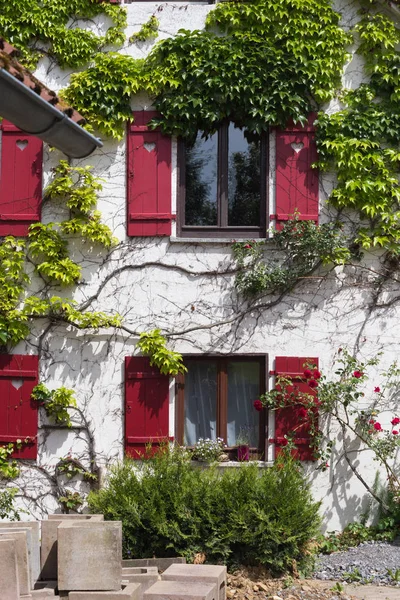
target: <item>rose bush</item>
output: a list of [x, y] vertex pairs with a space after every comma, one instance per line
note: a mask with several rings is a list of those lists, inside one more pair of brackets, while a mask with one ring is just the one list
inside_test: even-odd
[[[380, 385], [369, 386], [367, 370], [379, 364], [379, 356], [364, 362], [359, 361], [343, 348], [339, 348], [335, 359], [333, 373], [324, 374], [311, 364], [304, 364], [302, 383], [306, 381], [309, 391], [300, 390], [294, 381], [287, 377], [277, 376], [275, 388], [263, 395], [254, 402], [254, 409], [261, 410], [265, 407], [273, 411], [290, 406], [295, 406], [298, 414], [298, 422], [293, 431], [286, 432], [286, 443], [291, 448], [295, 448], [296, 440], [296, 429], [302, 427], [307, 419], [309, 426], [310, 444], [319, 469], [326, 470], [329, 466], [329, 460], [334, 447], [338, 456], [344, 459], [369, 492], [383, 508], [387, 508], [386, 501], [374, 491], [373, 487], [367, 481], [357, 460], [358, 454], [348, 450], [354, 442], [359, 450], [368, 449], [372, 451], [374, 459], [379, 465], [379, 473], [385, 473], [392, 499], [400, 504], [400, 480], [396, 464], [396, 454], [400, 447], [400, 417], [396, 415], [398, 386], [400, 370], [395, 363], [387, 371], [380, 374]], [[329, 432], [325, 425], [330, 422]], [[338, 431], [342, 434], [339, 441]]]

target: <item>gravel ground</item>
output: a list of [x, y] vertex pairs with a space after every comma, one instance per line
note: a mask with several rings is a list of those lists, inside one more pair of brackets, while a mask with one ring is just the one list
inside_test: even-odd
[[354, 583], [395, 586], [400, 588], [400, 539], [392, 543], [380, 542], [366, 542], [355, 548], [351, 548], [346, 551], [333, 553], [329, 555], [320, 555], [317, 564], [314, 578], [321, 580], [339, 580]]

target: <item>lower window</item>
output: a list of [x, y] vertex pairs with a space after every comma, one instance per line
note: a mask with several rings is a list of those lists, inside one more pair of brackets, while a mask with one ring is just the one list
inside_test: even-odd
[[192, 446], [201, 438], [215, 439], [221, 437], [229, 448], [236, 446], [243, 438], [247, 438], [250, 446], [256, 453], [263, 454], [265, 437], [265, 413], [254, 410], [253, 403], [265, 390], [266, 372], [266, 355], [261, 356], [215, 357], [186, 357], [185, 362], [188, 372], [179, 378], [177, 385], [176, 439], [183, 445]]

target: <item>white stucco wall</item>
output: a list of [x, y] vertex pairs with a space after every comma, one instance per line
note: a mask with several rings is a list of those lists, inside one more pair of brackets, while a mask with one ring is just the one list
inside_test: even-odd
[[[271, 309], [250, 311], [239, 321], [234, 317], [248, 306], [234, 293], [234, 275], [223, 273], [232, 267], [232, 253], [229, 242], [208, 241], [192, 243], [174, 238], [126, 238], [125, 142], [104, 140], [104, 147], [88, 158], [72, 164], [94, 166], [94, 173], [106, 180], [97, 207], [121, 243], [107, 255], [74, 248], [73, 257], [83, 262], [83, 284], [69, 292], [79, 303], [93, 297], [90, 308], [96, 310], [117, 311], [124, 317], [124, 325], [135, 332], [159, 328], [173, 335], [170, 346], [182, 353], [269, 353], [271, 368], [275, 355], [319, 356], [321, 369], [329, 373], [335, 353], [340, 346], [357, 351], [361, 357], [368, 358], [383, 350], [383, 363], [386, 367], [397, 357], [400, 347], [400, 331], [396, 305], [386, 310], [368, 311], [375, 291], [373, 273], [350, 267], [338, 268], [325, 278], [312, 278], [298, 285], [293, 294]], [[135, 353], [137, 337], [124, 331], [79, 332], [62, 326], [46, 329], [47, 323], [37, 322], [30, 339], [14, 348], [15, 353], [31, 352], [40, 354], [40, 378], [50, 389], [63, 385], [74, 389], [80, 406], [89, 418], [94, 434], [98, 462], [104, 467], [123, 456], [124, 357]], [[334, 453], [327, 473], [315, 472], [312, 466], [308, 467], [315, 497], [321, 500], [326, 529], [339, 529], [362, 512], [366, 506], [365, 491], [346, 465], [342, 457]], [[160, 21], [160, 39], [175, 34], [180, 28], [193, 29], [203, 28], [206, 16], [213, 6], [202, 4], [136, 2], [128, 6], [128, 39], [154, 12]], [[88, 459], [85, 433], [45, 428], [46, 418], [41, 414], [39, 462], [45, 466], [53, 465], [69, 452]], [[35, 514], [57, 509], [58, 505], [50, 495], [41, 497], [49, 481], [35, 470], [25, 469], [20, 481], [36, 503]], [[37, 71], [37, 76], [56, 90], [66, 85], [68, 75], [43, 61]], [[357, 56], [346, 68], [344, 76], [346, 86], [356, 86], [362, 78], [360, 62]], [[344, 25], [353, 25], [356, 17], [356, 5], [340, 0], [337, 5], [344, 13]], [[68, 216], [66, 209], [45, 204], [43, 218], [45, 222]], [[141, 58], [150, 50], [152, 42], [124, 46], [122, 52]], [[63, 156], [57, 151], [45, 151], [45, 181], [49, 178], [51, 168]], [[374, 480], [376, 465], [364, 452], [358, 459], [366, 464], [365, 475], [370, 483]], [[321, 182], [321, 211], [325, 220], [324, 199], [332, 186], [332, 177], [326, 176]], [[172, 180], [173, 202], [176, 203], [176, 145], [174, 147]], [[132, 100], [132, 108], [150, 108], [149, 99], [140, 96]], [[368, 268], [379, 264], [379, 256], [366, 254], [364, 262]], [[174, 395], [171, 381], [171, 431], [173, 435]], [[216, 272], [221, 274], [203, 276], [200, 272]], [[396, 291], [388, 287], [387, 299]], [[327, 110], [335, 110], [337, 103], [331, 103]], [[265, 254], [274, 257], [273, 246]], [[115, 274], [123, 266], [127, 270]]]

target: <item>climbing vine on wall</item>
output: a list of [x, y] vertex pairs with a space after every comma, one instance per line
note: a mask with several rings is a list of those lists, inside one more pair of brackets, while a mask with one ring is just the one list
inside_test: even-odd
[[397, 48], [400, 38], [400, 33], [390, 19], [384, 15], [371, 12], [377, 2], [367, 2], [371, 10], [364, 10], [363, 16], [354, 30], [360, 41], [358, 52], [364, 59], [367, 73], [370, 77], [370, 83], [361, 85], [358, 89], [344, 92], [341, 97], [344, 108], [331, 115], [319, 114], [317, 131], [320, 166], [326, 169], [334, 169], [337, 175], [338, 184], [330, 197], [330, 202], [336, 207], [356, 210], [362, 221], [356, 240], [364, 249], [379, 246], [394, 254], [399, 254], [400, 228], [400, 189], [399, 185], [400, 135], [400, 90], [398, 70], [400, 54]]
[[33, 295], [27, 296], [26, 292], [32, 280], [27, 270], [27, 257], [34, 263], [36, 271], [51, 284], [68, 286], [78, 282], [81, 276], [81, 267], [68, 256], [68, 236], [78, 236], [91, 246], [97, 244], [108, 249], [117, 242], [108, 227], [100, 222], [100, 213], [94, 210], [97, 200], [97, 193], [101, 188], [100, 180], [91, 174], [91, 167], [72, 167], [65, 161], [61, 161], [54, 171], [54, 177], [45, 192], [48, 200], [62, 200], [70, 212], [70, 219], [58, 223], [38, 224], [31, 225], [27, 241], [7, 236], [0, 245], [0, 343], [14, 345], [29, 334], [29, 324], [34, 318], [49, 317], [54, 321], [65, 322], [79, 328], [119, 327], [122, 321], [118, 315], [108, 315], [102, 312], [80, 311], [77, 303], [73, 300], [48, 293], [43, 297]]
[[301, 278], [309, 276], [322, 264], [336, 265], [345, 263], [352, 256], [346, 245], [346, 238], [340, 223], [329, 223], [317, 225], [312, 221], [300, 221], [297, 214], [274, 235], [274, 241], [279, 253], [279, 260], [275, 265], [271, 260], [270, 251], [267, 262], [264, 258], [265, 242], [252, 240], [233, 243], [233, 253], [239, 267], [239, 271], [236, 277], [236, 286], [239, 292], [249, 298], [266, 293], [278, 293], [289, 292]]
[[[123, 32], [126, 25], [126, 11], [121, 7], [96, 0], [43, 0], [39, 2], [35, 0], [19, 0], [15, 2], [0, 0], [0, 35], [21, 51], [24, 64], [29, 68], [34, 67], [39, 59], [45, 55], [56, 59], [61, 67], [78, 67], [84, 65], [108, 44], [119, 45], [126, 39]], [[82, 28], [82, 22], [86, 24], [98, 15], [107, 15], [112, 22], [104, 35], [97, 34], [91, 30]]]
[[149, 356], [151, 365], [157, 367], [162, 374], [174, 376], [179, 373], [183, 373], [187, 371], [187, 369], [184, 365], [182, 355], [179, 353], [168, 349], [166, 345], [166, 339], [161, 333], [161, 329], [155, 329], [148, 332], [144, 332], [140, 334], [140, 338], [137, 345], [143, 354]]
[[149, 40], [154, 39], [158, 36], [159, 20], [153, 14], [147, 22], [143, 24], [139, 31], [131, 35], [129, 39], [129, 43], [143, 42]]
[[39, 383], [33, 390], [31, 397], [38, 402], [40, 406], [43, 406], [46, 412], [47, 416], [53, 418], [56, 424], [64, 424], [68, 427], [72, 427], [72, 423], [68, 409], [68, 408], [77, 406], [74, 391], [65, 387], [61, 387], [54, 390], [49, 390], [43, 383]]
[[[346, 48], [354, 38], [340, 27], [340, 17], [326, 0], [286, 1], [267, 0], [221, 3], [209, 13], [204, 31], [181, 31], [176, 36], [159, 42], [144, 61], [113, 52], [102, 52], [106, 43], [123, 43], [126, 12], [121, 7], [94, 0], [44, 0], [39, 8], [37, 0], [22, 0], [18, 4], [1, 2], [0, 32], [23, 51], [33, 50], [38, 58], [44, 51], [62, 66], [80, 66], [88, 64], [86, 69], [73, 75], [63, 96], [97, 127], [107, 134], [122, 139], [125, 120], [131, 119], [130, 98], [142, 88], [153, 95], [156, 107], [163, 114], [160, 123], [165, 132], [193, 138], [197, 131], [213, 132], [225, 118], [260, 132], [270, 125], [284, 125], [290, 117], [299, 122], [305, 120], [310, 110], [334, 97], [340, 87], [340, 77], [347, 58]], [[353, 33], [359, 44], [358, 51], [364, 58], [366, 70], [371, 79], [369, 84], [342, 94], [343, 109], [331, 115], [320, 113], [317, 131], [321, 168], [334, 168], [338, 177], [338, 184], [329, 200], [335, 207], [355, 209], [362, 222], [356, 241], [364, 247], [380, 246], [394, 253], [398, 251], [399, 229], [398, 188], [399, 90], [397, 73], [399, 32], [389, 18], [376, 11], [377, 1], [364, 0], [361, 18]], [[114, 23], [103, 36], [77, 26], [101, 14], [109, 16]], [[137, 39], [155, 32], [158, 20], [153, 16]], [[52, 227], [36, 233], [50, 240], [56, 238]], [[78, 271], [69, 265], [72, 279], [79, 279]]]
[[131, 116], [130, 102], [131, 94], [143, 88], [155, 97], [155, 105], [162, 115], [161, 125], [165, 132], [193, 138], [198, 129], [208, 132], [212, 131], [226, 118], [261, 132], [272, 124], [284, 124], [291, 116], [296, 121], [305, 121], [312, 107], [333, 97], [347, 56], [345, 47], [352, 39], [339, 26], [339, 16], [326, 0], [314, 0], [306, 2], [266, 0], [254, 0], [250, 2], [221, 3], [209, 15], [205, 31], [180, 31], [177, 36], [161, 41], [144, 61], [121, 55], [97, 56], [87, 70], [73, 75], [70, 85], [64, 92], [65, 98], [86, 117], [92, 120], [104, 131], [120, 138], [123, 133], [123, 121]]

